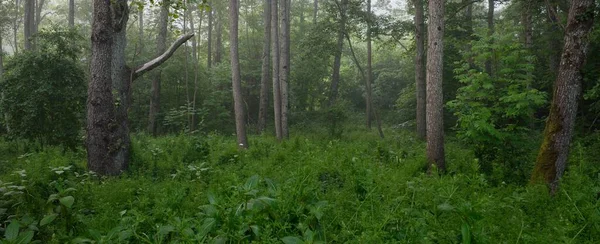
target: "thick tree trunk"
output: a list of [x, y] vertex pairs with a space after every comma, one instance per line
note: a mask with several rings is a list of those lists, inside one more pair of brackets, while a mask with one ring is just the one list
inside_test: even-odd
[[279, 34], [278, 2], [278, 0], [271, 0], [271, 39], [272, 37], [271, 45], [272, 67], [273, 93], [274, 115], [276, 137], [279, 141], [283, 139], [282, 133], [281, 114], [282, 104], [281, 102], [280, 71], [279, 67], [280, 63]]
[[581, 70], [586, 59], [587, 49], [591, 27], [593, 26], [595, 5], [593, 0], [571, 1], [571, 5], [564, 40], [564, 45], [559, 69], [554, 88], [554, 93], [549, 116], [546, 122], [543, 142], [537, 157], [531, 180], [532, 183], [547, 183], [553, 195], [558, 191], [559, 181], [563, 174], [566, 167], [569, 153], [569, 148], [575, 124], [577, 105], [581, 90], [582, 78]]
[[207, 66], [209, 70], [212, 66], [212, 39], [213, 19], [213, 11], [211, 8], [208, 12], [208, 23], [207, 50]]
[[[157, 135], [158, 120], [157, 118], [160, 111], [160, 101], [161, 79], [161, 70], [159, 69], [154, 75], [151, 92], [152, 95], [150, 104], [149, 119], [148, 132], [155, 136]], [[161, 54], [165, 51], [166, 47], [168, 21], [169, 9], [170, 1], [163, 1], [160, 12], [159, 23], [159, 30], [157, 40], [157, 55]]]
[[236, 131], [238, 146], [243, 149], [248, 149], [248, 144], [247, 137], [246, 137], [244, 104], [242, 95], [241, 76], [238, 49], [238, 19], [239, 17], [238, 0], [230, 0], [229, 10], [230, 24], [230, 49], [232, 73], [233, 92], [236, 127]]
[[25, 11], [24, 24], [24, 41], [25, 45], [24, 46], [25, 50], [32, 50], [33, 48], [32, 37], [34, 33], [33, 30], [34, 30], [35, 20], [35, 0], [25, 0], [24, 13]]
[[[494, 22], [494, 13], [495, 9], [494, 0], [488, 0], [488, 12], [487, 17], [488, 31], [488, 35], [491, 39], [495, 31]], [[493, 72], [492, 57], [490, 57], [486, 60], [485, 64], [485, 68], [486, 72], [488, 75], [493, 76]], [[490, 40], [490, 45], [494, 42]]]
[[367, 13], [369, 17], [367, 21], [367, 71], [365, 83], [366, 91], [366, 112], [365, 110], [366, 118], [366, 126], [368, 130], [371, 130], [371, 123], [373, 115], [372, 108], [373, 107], [372, 102], [373, 101], [372, 96], [372, 89], [371, 84], [373, 79], [372, 76], [372, 58], [371, 27], [371, 0], [367, 0]]
[[111, 75], [113, 26], [111, 17], [110, 2], [103, 0], [94, 0], [94, 6], [92, 32], [91, 40], [92, 42], [92, 52], [90, 76], [90, 82], [88, 87], [86, 139], [88, 160], [88, 169], [102, 175], [114, 175], [118, 174], [119, 170], [113, 162], [113, 157], [116, 152], [112, 147], [114, 139], [112, 135], [115, 129], [114, 112], [114, 105], [112, 93], [112, 80]]
[[339, 30], [338, 28], [336, 50], [335, 50], [332, 80], [330, 89], [329, 106], [333, 106], [337, 100], [339, 81], [340, 83], [340, 73], [341, 59], [343, 48], [343, 42], [346, 29], [346, 8], [349, 0], [341, 0], [341, 5], [336, 0], [336, 4], [338, 5], [340, 15]]
[[[559, 68], [560, 54], [559, 50], [561, 49], [561, 43], [559, 38], [551, 38], [550, 43], [548, 63], [551, 72], [555, 77]], [[551, 28], [550, 35], [559, 33], [561, 32], [560, 25], [557, 15], [557, 9], [555, 5], [551, 5], [548, 1], [546, 5], [546, 10], [548, 13], [548, 20], [552, 23]]]
[[75, 0], [69, 0], [69, 8], [68, 21], [68, 25], [71, 29], [72, 28], [74, 27], [75, 11]]
[[416, 28], [415, 33], [416, 48], [415, 65], [415, 81], [417, 105], [416, 106], [416, 128], [417, 136], [421, 139], [426, 139], [426, 90], [425, 67], [425, 34], [424, 11], [423, 0], [414, 0], [415, 12], [415, 24]]
[[437, 170], [445, 171], [444, 140], [443, 115], [443, 94], [442, 90], [443, 72], [443, 53], [444, 19], [444, 0], [429, 0], [429, 15], [428, 38], [426, 88], [427, 92], [426, 116], [427, 128], [427, 157], [430, 173], [433, 165], [437, 166]]
[[[189, 125], [190, 132], [194, 132], [196, 130], [195, 125], [195, 102], [197, 89], [198, 71], [198, 61], [197, 48], [197, 44], [196, 35], [192, 39], [192, 64], [193, 68], [192, 68], [194, 76], [194, 88], [192, 96], [191, 94], [191, 99], [188, 103], [188, 108], [190, 112], [191, 110]], [[190, 9], [189, 19], [190, 27], [190, 33], [195, 33], [194, 15], [191, 9], [197, 7], [193, 5]]]
[[290, 5], [288, 0], [281, 0], [281, 38], [280, 42], [281, 46], [280, 57], [280, 82], [281, 104], [281, 116], [282, 138], [289, 138], [288, 117], [288, 111], [289, 107], [288, 100], [288, 84], [290, 72], [290, 55], [290, 24], [289, 20], [290, 14]]
[[266, 127], [268, 104], [268, 98], [270, 73], [269, 71], [270, 67], [270, 63], [271, 27], [271, 0], [264, 0], [264, 11], [263, 15], [264, 21], [264, 34], [263, 49], [261, 77], [261, 83], [259, 103], [258, 132], [263, 133]]

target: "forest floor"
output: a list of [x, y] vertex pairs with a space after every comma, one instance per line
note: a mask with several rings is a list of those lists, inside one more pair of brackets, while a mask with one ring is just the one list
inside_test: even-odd
[[406, 131], [386, 128], [386, 139], [379, 139], [374, 131], [359, 129], [347, 132], [339, 139], [331, 139], [324, 133], [303, 133], [279, 144], [272, 136], [250, 136], [248, 151], [238, 151], [233, 137], [212, 134], [200, 136], [183, 135], [154, 138], [144, 135], [133, 135], [133, 157], [129, 171], [118, 177], [100, 178], [85, 171], [85, 151], [66, 152], [56, 147], [34, 152], [27, 152], [24, 145], [0, 140], [0, 171], [0, 230], [3, 240], [38, 240], [44, 243], [199, 243], [283, 243], [594, 243], [600, 243], [600, 166], [581, 142], [573, 147], [569, 168], [562, 180], [560, 193], [550, 197], [545, 186], [524, 186], [507, 182], [493, 183], [480, 172], [478, 162], [468, 148], [448, 137], [446, 148], [448, 171], [442, 175], [426, 175], [425, 145]]

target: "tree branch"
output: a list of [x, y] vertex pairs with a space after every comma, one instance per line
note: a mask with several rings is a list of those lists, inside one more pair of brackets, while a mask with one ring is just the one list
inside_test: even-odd
[[136, 68], [135, 69], [132, 74], [132, 81], [139, 77], [145, 73], [154, 69], [162, 64], [171, 57], [178, 48], [184, 43], [190, 39], [195, 35], [193, 34], [187, 34], [178, 38], [168, 49], [165, 53]]

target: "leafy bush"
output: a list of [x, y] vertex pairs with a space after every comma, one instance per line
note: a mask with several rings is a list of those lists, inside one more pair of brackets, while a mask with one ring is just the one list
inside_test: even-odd
[[[458, 137], [474, 147], [474, 151], [482, 164], [481, 169], [488, 174], [500, 171], [499, 180], [524, 181], [528, 172], [523, 170], [515, 175], [515, 170], [525, 169], [520, 165], [529, 159], [519, 156], [527, 154], [529, 148], [518, 142], [527, 141], [528, 134], [534, 121], [533, 115], [535, 110], [546, 103], [546, 95], [530, 86], [533, 80], [534, 61], [533, 56], [519, 43], [515, 43], [513, 39], [518, 30], [514, 28], [503, 27], [502, 30], [509, 30], [505, 33], [498, 31], [492, 38], [494, 43], [490, 45], [490, 39], [484, 35], [480, 35], [478, 40], [472, 42], [472, 53], [466, 53], [465, 57], [473, 57], [474, 63], [462, 62], [460, 66], [455, 69], [456, 76], [463, 85], [458, 91], [455, 100], [448, 102], [447, 106], [454, 112], [458, 119], [457, 125]], [[487, 59], [492, 59], [493, 75], [483, 72]]]
[[10, 135], [14, 138], [21, 138], [38, 141], [43, 145], [62, 145], [74, 149], [80, 140], [86, 97], [86, 85], [84, 72], [78, 60], [79, 48], [77, 42], [81, 37], [73, 30], [55, 29], [38, 33], [39, 51], [30, 51], [21, 53], [15, 56], [7, 62], [5, 75], [0, 84], [0, 88], [5, 96], [0, 101], [0, 110], [7, 115], [7, 124], [11, 128]]

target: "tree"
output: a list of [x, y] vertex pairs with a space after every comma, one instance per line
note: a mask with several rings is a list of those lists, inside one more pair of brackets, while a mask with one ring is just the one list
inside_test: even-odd
[[289, 58], [290, 50], [290, 4], [288, 0], [281, 0], [281, 17], [280, 59], [280, 90], [279, 90], [281, 101], [281, 133], [282, 138], [289, 138], [288, 119], [288, 111], [289, 107], [288, 100], [288, 85], [290, 73], [290, 56]]
[[211, 8], [208, 12], [208, 23], [207, 46], [207, 67], [210, 69], [212, 66], [212, 41], [213, 17], [213, 11], [215, 11]]
[[[488, 31], [488, 35], [490, 38], [490, 44], [494, 43], [492, 38], [491, 38], [493, 35], [495, 30], [494, 21], [494, 8], [495, 10], [494, 0], [488, 0], [488, 10], [487, 17]], [[486, 61], [485, 66], [486, 73], [487, 73], [491, 76], [493, 76], [492, 59], [492, 57], [488, 57]]]
[[266, 127], [268, 103], [268, 93], [269, 89], [268, 86], [270, 75], [269, 77], [270, 59], [270, 48], [271, 32], [270, 34], [271, 26], [271, 0], [264, 0], [264, 11], [263, 15], [264, 23], [264, 30], [263, 53], [262, 59], [261, 80], [259, 109], [258, 126], [258, 132], [263, 133]]
[[33, 32], [34, 28], [34, 24], [35, 18], [34, 14], [35, 10], [35, 0], [25, 0], [25, 5], [24, 9], [25, 13], [24, 22], [24, 28], [25, 50], [29, 50], [33, 49], [32, 38], [32, 37], [35, 33]]
[[[148, 132], [156, 137], [158, 124], [158, 115], [160, 112], [160, 101], [161, 79], [161, 73], [160, 68], [154, 75], [152, 83], [152, 92], [150, 104], [149, 119]], [[170, 0], [166, 0], [162, 2], [161, 7], [158, 27], [157, 48], [157, 56], [164, 52], [166, 48], [167, 30], [168, 25], [169, 15]]]
[[426, 92], [427, 102], [426, 106], [427, 140], [427, 158], [429, 165], [430, 172], [434, 164], [440, 171], [445, 171], [444, 140], [443, 115], [443, 94], [442, 90], [443, 72], [443, 55], [444, 17], [444, 0], [429, 0], [429, 6], [428, 44], [427, 57]]
[[341, 59], [343, 48], [344, 37], [346, 29], [346, 22], [347, 18], [346, 13], [348, 4], [348, 0], [341, 0], [341, 4], [338, 0], [335, 0], [335, 4], [338, 6], [340, 20], [339, 21], [339, 27], [337, 35], [337, 42], [334, 59], [332, 78], [331, 83], [330, 90], [329, 105], [332, 106], [335, 104], [337, 98], [338, 92], [338, 88], [340, 80], [340, 73]]
[[558, 192], [559, 182], [566, 168], [569, 152], [569, 148], [574, 128], [579, 96], [582, 84], [582, 77], [581, 70], [586, 59], [588, 42], [588, 36], [593, 25], [595, 4], [593, 0], [571, 1], [564, 40], [564, 45], [557, 77], [554, 86], [554, 91], [550, 111], [544, 131], [544, 138], [537, 157], [535, 167], [531, 179], [531, 183], [544, 183], [548, 185], [552, 194]]
[[238, 25], [239, 11], [238, 0], [230, 0], [229, 8], [230, 26], [230, 51], [231, 59], [234, 105], [235, 118], [236, 122], [236, 132], [238, 145], [240, 148], [247, 149], [248, 145], [245, 126], [245, 117], [244, 104], [242, 94], [241, 77], [238, 48]]
[[373, 79], [372, 76], [372, 51], [371, 34], [372, 36], [371, 29], [371, 0], [367, 0], [367, 16], [369, 17], [367, 21], [367, 71], [365, 83], [366, 93], [366, 125], [367, 129], [371, 130], [372, 113], [373, 115], [372, 106], [373, 108], [372, 100], [373, 102], [372, 95], [372, 91], [371, 84]]
[[75, 11], [75, 4], [74, 0], [69, 0], [69, 7], [68, 22], [68, 26], [72, 28], [74, 27]]
[[40, 41], [40, 52], [25, 52], [15, 56], [7, 63], [7, 72], [0, 87], [3, 92], [3, 98], [0, 103], [1, 111], [7, 112], [7, 124], [11, 129], [9, 135], [15, 138], [21, 138], [38, 141], [42, 145], [62, 145], [73, 149], [78, 145], [79, 133], [83, 120], [83, 112], [85, 100], [85, 83], [84, 72], [78, 60], [79, 47], [72, 44], [80, 37], [73, 31], [56, 30], [49, 32], [43, 32], [39, 33]]
[[277, 139], [279, 140], [283, 139], [281, 119], [281, 113], [282, 105], [281, 101], [280, 84], [280, 71], [279, 67], [280, 63], [280, 55], [279, 32], [278, 3], [278, 0], [271, 0], [271, 39], [272, 37], [271, 45], [272, 67], [273, 93], [274, 112], [275, 130]]
[[415, 31], [416, 53], [415, 58], [415, 72], [416, 94], [417, 103], [416, 110], [416, 124], [417, 136], [422, 139], [426, 139], [426, 93], [424, 53], [425, 54], [424, 42], [425, 38], [424, 8], [422, 0], [414, 0], [413, 2], [415, 9], [415, 15], [414, 19], [416, 28]]
[[127, 0], [117, 0], [113, 2], [101, 0], [94, 0], [93, 22], [92, 29], [92, 53], [90, 81], [88, 87], [87, 116], [87, 138], [86, 145], [88, 156], [88, 169], [92, 170], [101, 175], [118, 175], [122, 171], [127, 169], [128, 165], [130, 147], [129, 136], [128, 111], [131, 101], [131, 83], [145, 73], [156, 68], [169, 59], [182, 44], [194, 36], [192, 34], [184, 35], [177, 39], [166, 51], [155, 58], [133, 69], [129, 68], [125, 61], [125, 52], [127, 41], [125, 33], [129, 12]]

